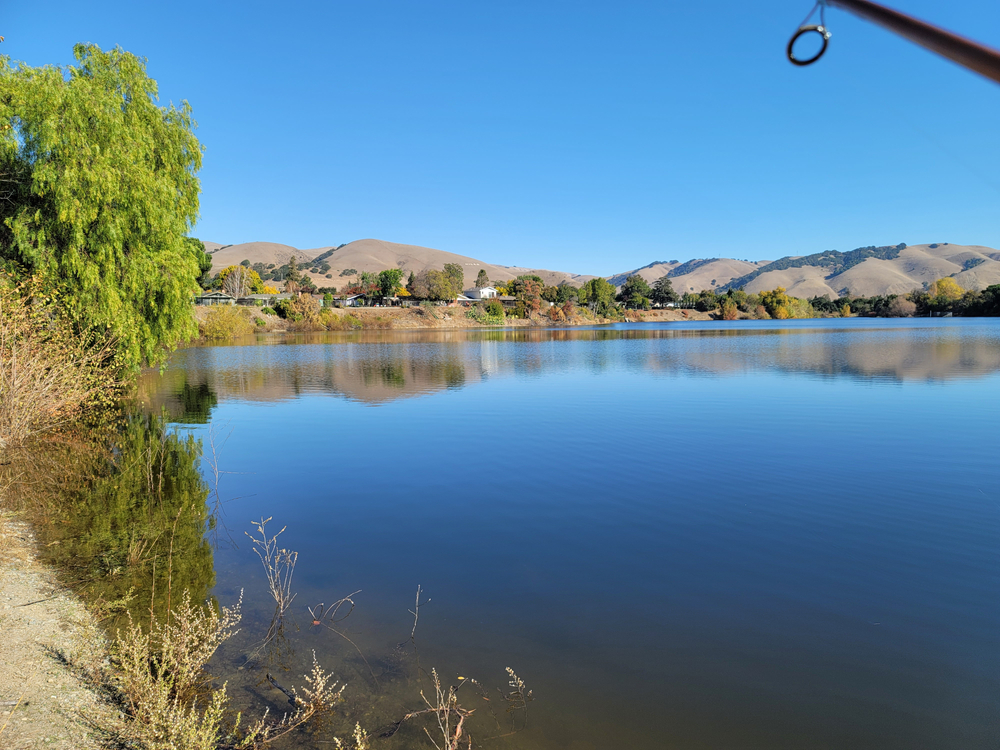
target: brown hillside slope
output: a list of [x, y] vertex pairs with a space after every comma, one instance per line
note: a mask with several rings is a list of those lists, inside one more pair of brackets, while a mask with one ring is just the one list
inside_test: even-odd
[[374, 239], [363, 239], [352, 242], [337, 250], [324, 261], [332, 266], [330, 272], [336, 279], [343, 270], [352, 269], [359, 271], [375, 272], [395, 267], [402, 268], [407, 275], [411, 272], [417, 273], [429, 269], [441, 270], [446, 263], [454, 263], [463, 267], [465, 278], [465, 289], [473, 286], [480, 270], [485, 270], [491, 281], [500, 282], [512, 279], [523, 274], [535, 274], [541, 277], [547, 285], [555, 285], [566, 281], [578, 285], [593, 277], [547, 270], [495, 265], [470, 257], [431, 248], [396, 243]]
[[[887, 294], [904, 294], [924, 287], [941, 278], [952, 277], [965, 289], [981, 290], [987, 286], [1000, 283], [1000, 253], [989, 247], [935, 243], [909, 246], [902, 250], [897, 258], [886, 260], [870, 258], [841, 273], [827, 277], [828, 270], [818, 266], [809, 266], [764, 272], [745, 286], [746, 291], [754, 293], [779, 287], [785, 287], [791, 295], [804, 298], [825, 294], [834, 299], [845, 294], [868, 296]], [[684, 276], [674, 281], [675, 288], [686, 292], [691, 285], [678, 283]]]
[[719, 287], [734, 279], [752, 272], [764, 264], [726, 258], [721, 258], [696, 269], [691, 273], [672, 278], [672, 284], [675, 290], [681, 293]]
[[[674, 289], [681, 293], [719, 287], [733, 279], [750, 273], [757, 268], [767, 265], [771, 261], [750, 262], [726, 258], [719, 258], [699, 267], [690, 273], [671, 278]], [[619, 287], [629, 275], [638, 275], [651, 284], [661, 277], [670, 273], [683, 264], [663, 262], [621, 273], [608, 278]]]
[[436, 249], [372, 239], [362, 239], [347, 244], [333, 252], [321, 261], [331, 266], [325, 274], [308, 273], [307, 262], [331, 250], [331, 247], [302, 250], [290, 246], [263, 242], [244, 243], [217, 250], [213, 255], [213, 272], [246, 259], [252, 263], [283, 265], [294, 255], [301, 270], [319, 286], [343, 286], [357, 278], [353, 273], [341, 276], [342, 272], [352, 269], [357, 272], [377, 272], [390, 268], [402, 268], [407, 276], [412, 270], [415, 274], [427, 269], [441, 270], [446, 263], [455, 263], [463, 267], [465, 278], [465, 289], [473, 286], [480, 270], [485, 270], [491, 281], [500, 282], [512, 279], [523, 274], [537, 274], [546, 284], [555, 285], [565, 282], [579, 285], [594, 277], [555, 271], [489, 264], [474, 258]]
[[[325, 249], [304, 251], [290, 246], [277, 243], [265, 242], [250, 242], [222, 247], [212, 252], [213, 263], [211, 273], [217, 273], [222, 269], [231, 265], [236, 265], [245, 260], [249, 260], [251, 264], [260, 262], [266, 264], [284, 265], [294, 256], [300, 266], [303, 261], [310, 260]], [[212, 245], [218, 247], [215, 243], [205, 243], [207, 249]]]

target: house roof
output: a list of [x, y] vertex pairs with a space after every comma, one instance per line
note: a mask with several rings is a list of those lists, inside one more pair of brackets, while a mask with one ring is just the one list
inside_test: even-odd
[[217, 291], [213, 291], [211, 292], [207, 292], [200, 295], [199, 294], [199, 298], [206, 299], [204, 298], [221, 299], [223, 298], [228, 299], [236, 299], [228, 294], [223, 292]]

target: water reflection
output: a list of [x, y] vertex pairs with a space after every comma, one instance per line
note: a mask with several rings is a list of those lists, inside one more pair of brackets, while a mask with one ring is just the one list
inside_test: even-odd
[[583, 368], [595, 373], [614, 368], [661, 374], [697, 374], [722, 377], [772, 371], [790, 374], [900, 381], [926, 381], [981, 377], [1000, 370], [1000, 333], [990, 322], [968, 321], [961, 325], [921, 327], [912, 321], [882, 324], [818, 321], [807, 326], [653, 327], [428, 331], [386, 331], [254, 337], [228, 346], [198, 347], [177, 353], [165, 374], [145, 372], [139, 390], [150, 414], [164, 409], [174, 421], [203, 424], [219, 398], [264, 401], [290, 399], [307, 392], [336, 394], [372, 405], [475, 384], [489, 378]]
[[209, 490], [197, 468], [202, 446], [196, 438], [169, 429], [163, 419], [150, 416], [130, 417], [114, 435], [110, 449], [104, 441], [81, 444], [63, 457], [72, 459], [72, 466], [62, 465], [56, 481], [58, 488], [45, 507], [46, 523], [39, 525], [44, 557], [63, 571], [69, 585], [117, 619], [129, 611], [138, 622], [148, 622], [151, 612], [159, 618], [188, 591], [194, 601], [204, 601], [215, 583], [212, 548], [204, 535], [210, 523], [206, 500]]
[[[343, 716], [377, 730], [417, 707], [431, 665], [453, 683], [459, 675], [502, 684], [502, 666], [514, 666], [536, 690], [531, 726], [514, 739], [484, 746], [526, 750], [685, 747], [839, 748], [996, 747], [997, 731], [989, 707], [995, 705], [1000, 625], [1000, 587], [996, 551], [1000, 522], [995, 501], [1000, 333], [997, 321], [920, 322], [810, 321], [804, 324], [491, 331], [393, 332], [264, 338], [179, 352], [163, 376], [146, 376], [144, 397], [150, 408], [192, 416], [215, 395], [209, 423], [232, 434], [221, 457], [233, 526], [272, 514], [288, 531], [282, 542], [301, 554], [295, 576], [297, 598], [273, 651], [250, 661], [275, 611], [258, 560], [249, 549], [216, 549], [217, 597], [231, 603], [245, 589], [244, 631], [219, 654], [219, 672], [253, 712], [288, 704], [260, 675], [270, 667], [279, 681], [308, 669], [313, 649], [350, 684]], [[318, 602], [328, 602], [362, 588], [352, 620], [337, 626], [351, 641], [313, 623]], [[411, 634], [413, 591], [421, 583], [434, 599], [419, 617], [420, 656], [397, 648]], [[385, 747], [420, 747], [427, 739], [406, 722]], [[331, 738], [318, 733], [300, 746], [325, 747]]]

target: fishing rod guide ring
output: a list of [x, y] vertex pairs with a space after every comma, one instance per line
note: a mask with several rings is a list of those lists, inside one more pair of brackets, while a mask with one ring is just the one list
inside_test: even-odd
[[[798, 66], [806, 66], [815, 62], [821, 58], [826, 51], [831, 34], [823, 25], [806, 25], [799, 28], [788, 43], [787, 52], [787, 56], [790, 62]], [[806, 33], [818, 33], [822, 39], [822, 45], [818, 52], [812, 57], [807, 59], [801, 60], [795, 57], [793, 48], [796, 41]]]

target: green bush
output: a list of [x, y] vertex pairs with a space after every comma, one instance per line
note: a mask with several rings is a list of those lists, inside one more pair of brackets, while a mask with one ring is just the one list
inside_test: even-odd
[[261, 313], [265, 315], [277, 315], [276, 311], [270, 306], [266, 306], [261, 309]]
[[466, 317], [484, 325], [502, 325], [506, 322], [502, 306], [497, 300], [490, 300], [500, 309], [497, 315], [494, 308], [490, 309], [489, 304], [485, 307], [477, 305], [466, 311]]

